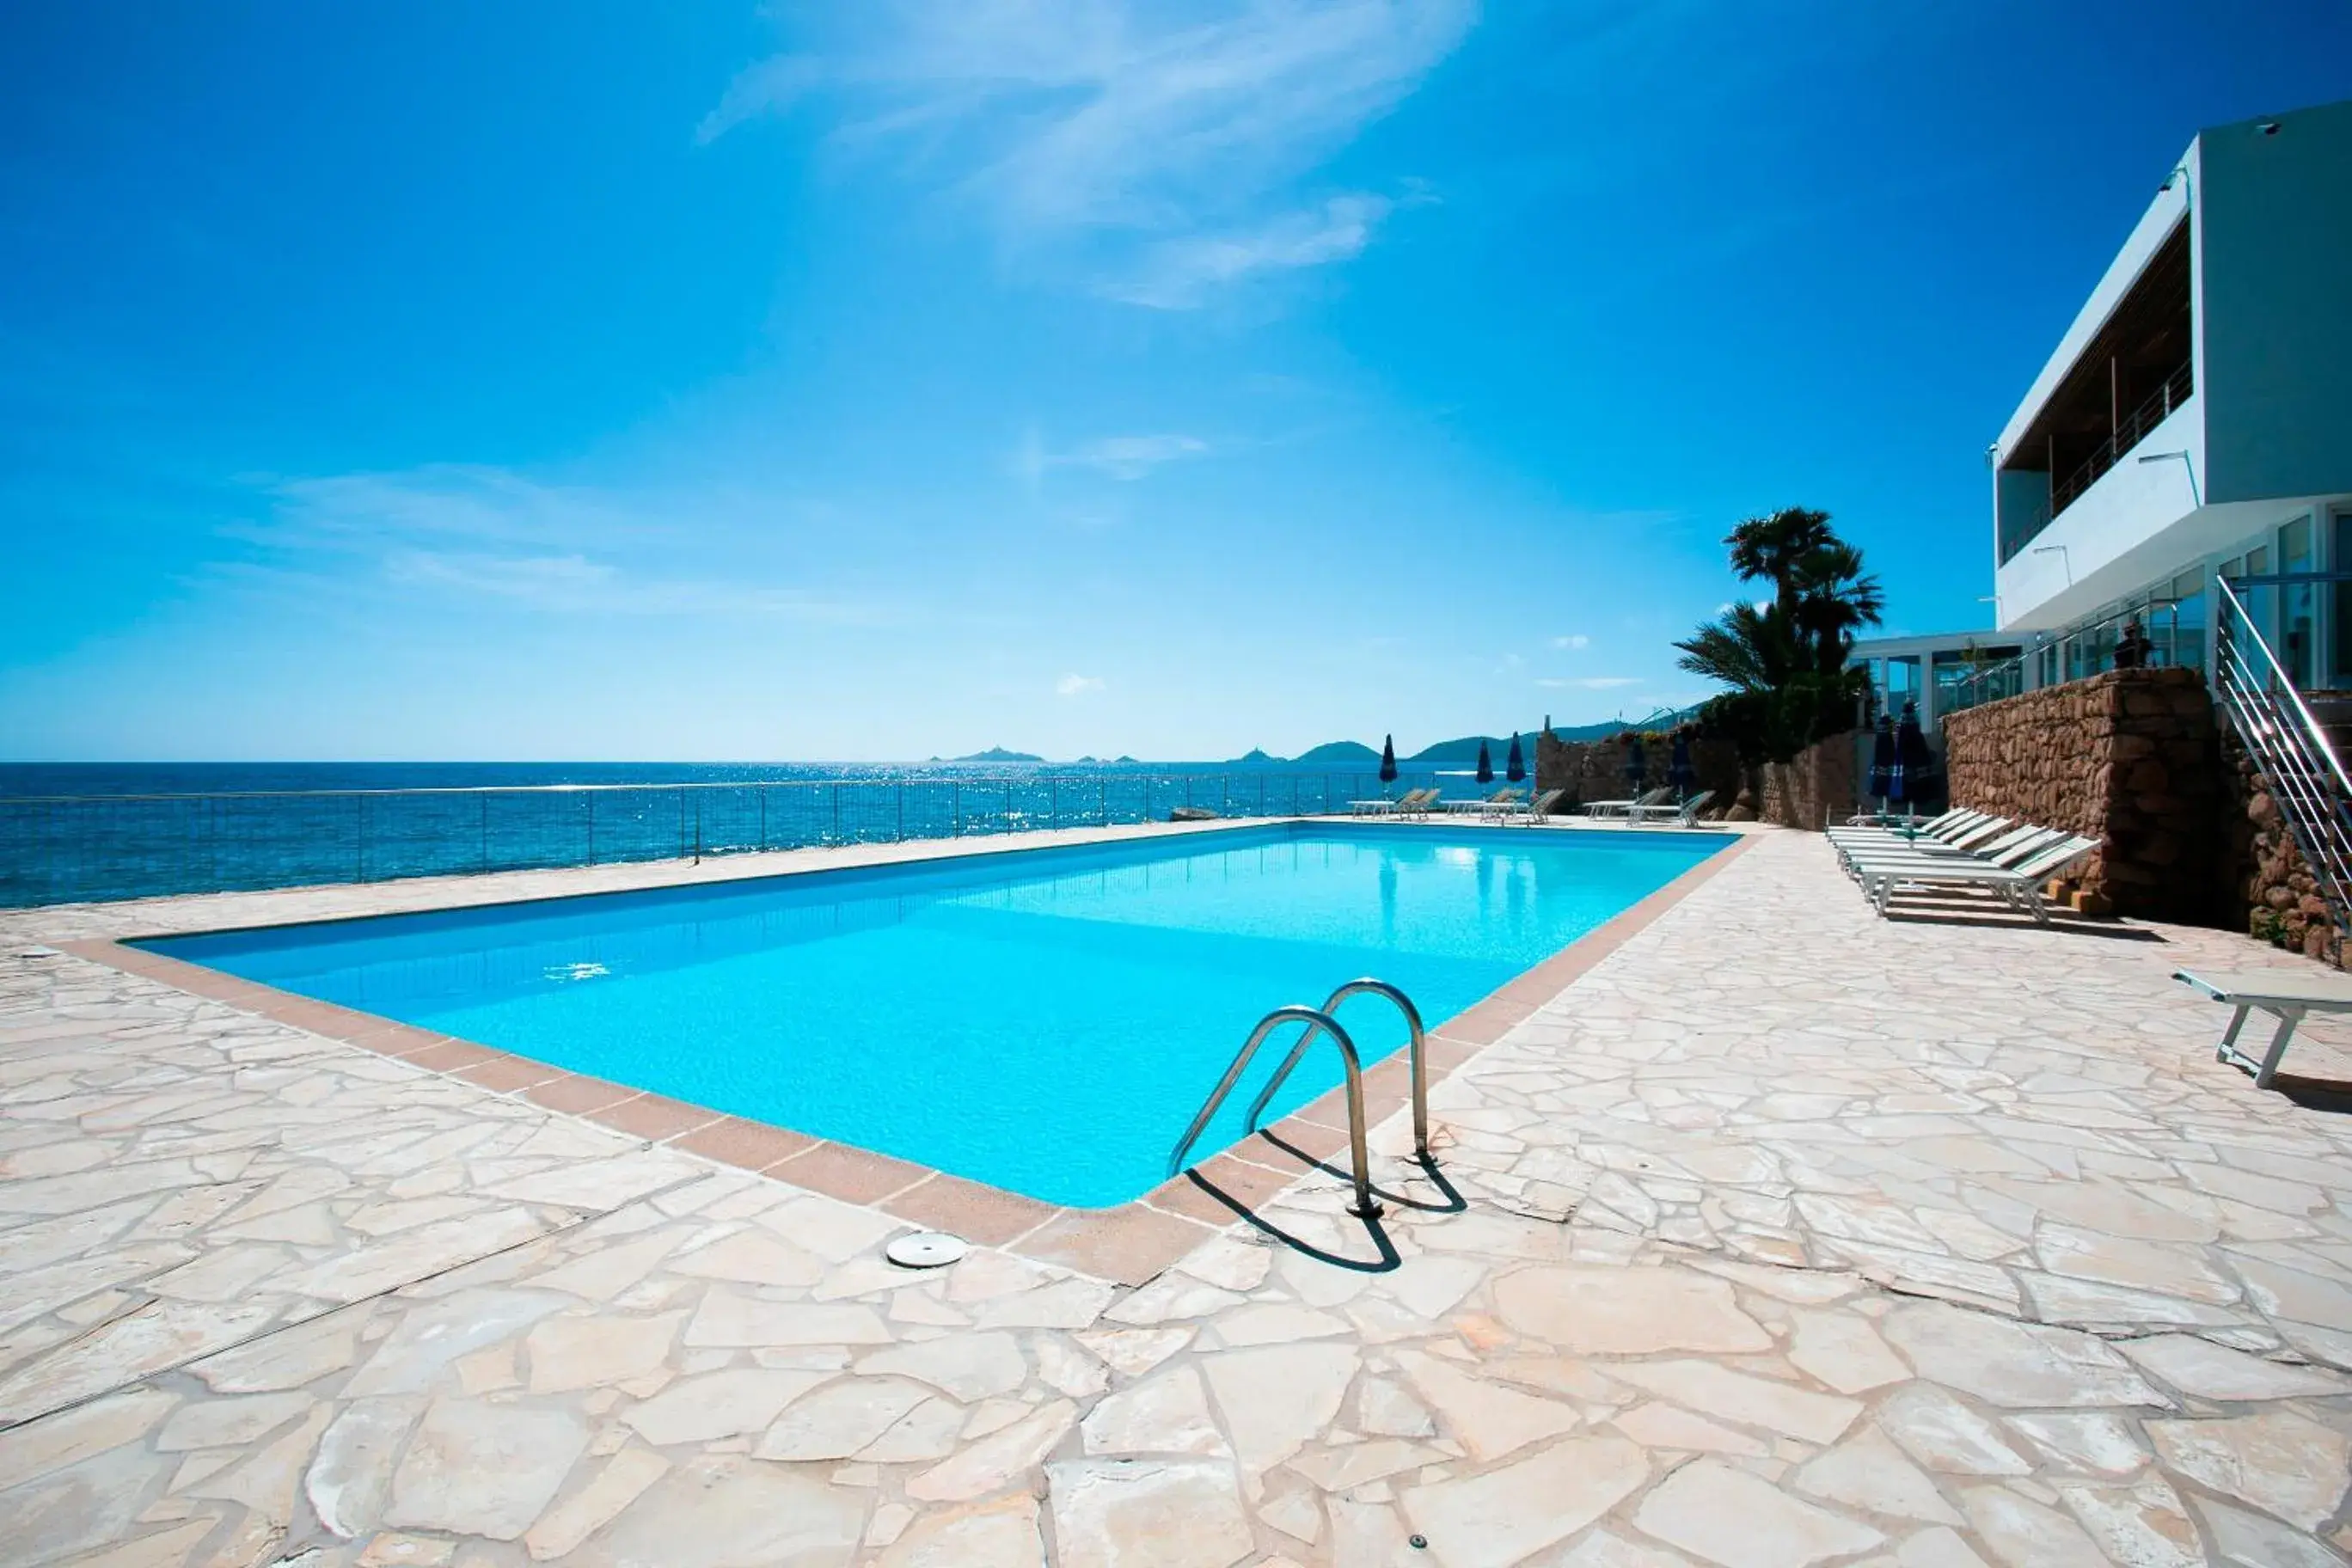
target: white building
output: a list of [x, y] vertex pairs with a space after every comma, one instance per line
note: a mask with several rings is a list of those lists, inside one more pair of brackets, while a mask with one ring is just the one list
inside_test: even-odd
[[2122, 621], [2137, 615], [2157, 645], [2156, 663], [2207, 664], [2215, 574], [2229, 577], [2299, 687], [2352, 689], [2352, 101], [2202, 131], [2179, 159], [1993, 446], [1996, 640], [2027, 647], [2025, 684], [2044, 685], [2105, 668]]

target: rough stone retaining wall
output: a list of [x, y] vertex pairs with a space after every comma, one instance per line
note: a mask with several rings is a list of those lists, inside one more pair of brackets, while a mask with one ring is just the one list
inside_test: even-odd
[[2261, 775], [2233, 733], [2224, 726], [2221, 739], [2221, 769], [2228, 794], [2223, 804], [2220, 850], [2222, 865], [2223, 922], [2247, 930], [2252, 936], [2342, 968], [2342, 944], [2315, 883]]
[[2222, 828], [2226, 797], [2214, 710], [2200, 675], [2192, 669], [2116, 670], [1953, 714], [1944, 721], [1951, 803], [2102, 839], [2102, 848], [2072, 877], [2085, 909], [2190, 923], [2221, 923], [2229, 873]]
[[[1537, 737], [1536, 780], [1538, 793], [1559, 787], [1569, 791], [1559, 809], [1578, 810], [1590, 801], [1626, 798], [1630, 787], [1624, 765], [1629, 749], [1619, 735], [1591, 742], [1565, 742], [1547, 731]], [[1715, 816], [1729, 807], [1739, 794], [1740, 779], [1736, 750], [1726, 741], [1701, 735], [1691, 746], [1696, 788], [1716, 792], [1705, 814]], [[1672, 737], [1661, 731], [1643, 735], [1649, 786], [1664, 784], [1671, 757]]]
[[1760, 819], [1779, 826], [1814, 831], [1853, 816], [1858, 806], [1857, 775], [1858, 742], [1856, 735], [1846, 732], [1819, 742], [1787, 764], [1767, 764], [1761, 771]]

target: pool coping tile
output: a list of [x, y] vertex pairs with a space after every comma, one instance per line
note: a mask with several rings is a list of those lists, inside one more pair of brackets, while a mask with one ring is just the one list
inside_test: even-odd
[[650, 1092], [640, 1092], [632, 1097], [583, 1114], [584, 1120], [654, 1142], [663, 1142], [706, 1127], [724, 1117], [721, 1111]]
[[1109, 1209], [1067, 1210], [1022, 1238], [1019, 1252], [1032, 1259], [1067, 1268], [1130, 1287], [1145, 1283], [1216, 1235], [1223, 1221], [1204, 1223], [1140, 1203], [1130, 1203]]
[[[815, 1146], [819, 1140], [782, 1127], [730, 1114], [674, 1138], [671, 1146], [740, 1169], [760, 1172]], [[582, 1080], [601, 1085], [604, 1080]]]
[[1047, 1202], [939, 1171], [877, 1202], [875, 1206], [896, 1216], [989, 1246], [1004, 1247], [1034, 1232], [1067, 1211]]
[[[1345, 1158], [1349, 1137], [1343, 1089], [1335, 1088], [1228, 1150], [1218, 1152], [1132, 1201], [1101, 1209], [1067, 1208], [881, 1153], [570, 1071], [486, 1046], [287, 992], [131, 945], [129, 938], [58, 942], [58, 950], [469, 1084], [655, 1143], [1041, 1261], [1126, 1284], [1143, 1284], [1231, 1224], [1252, 1221], [1261, 1207], [1308, 1175], [1327, 1181]], [[1458, 1014], [1425, 1026], [1424, 1051], [1428, 1085], [1441, 1083], [1755, 845], [1756, 834], [1735, 833], [1729, 844]], [[1362, 1075], [1368, 1130], [1410, 1105], [1409, 1067], [1402, 1050], [1367, 1068]]]
[[765, 1168], [765, 1173], [804, 1188], [855, 1204], [872, 1206], [918, 1183], [940, 1173], [932, 1169], [874, 1151], [829, 1141], [817, 1142], [812, 1147]]

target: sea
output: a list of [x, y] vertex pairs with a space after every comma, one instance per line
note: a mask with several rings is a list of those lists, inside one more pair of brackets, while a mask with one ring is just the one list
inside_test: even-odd
[[1352, 802], [1435, 784], [1466, 795], [1469, 775], [1408, 767], [1385, 785], [1373, 769], [1320, 770], [1279, 763], [0, 763], [0, 908], [463, 873], [711, 856], [750, 851], [1162, 820], [1179, 807], [1232, 816], [1344, 814]]

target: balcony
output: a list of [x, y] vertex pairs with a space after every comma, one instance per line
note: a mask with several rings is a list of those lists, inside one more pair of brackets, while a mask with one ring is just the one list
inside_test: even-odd
[[2003, 447], [1998, 478], [1997, 531], [2000, 562], [2006, 564], [2194, 395], [2191, 252], [2185, 219], [2162, 241], [2034, 413], [2030, 424]]

